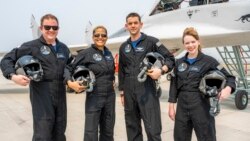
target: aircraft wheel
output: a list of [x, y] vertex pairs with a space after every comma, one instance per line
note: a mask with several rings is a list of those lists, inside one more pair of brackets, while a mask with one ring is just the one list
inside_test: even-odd
[[240, 110], [242, 110], [246, 108], [248, 104], [248, 93], [244, 90], [240, 90], [236, 92], [235, 99], [235, 103], [236, 107]]

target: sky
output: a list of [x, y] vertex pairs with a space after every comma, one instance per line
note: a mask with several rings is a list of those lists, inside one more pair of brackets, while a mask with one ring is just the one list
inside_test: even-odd
[[9, 51], [13, 48], [18, 46], [25, 42], [33, 39], [30, 24], [31, 15], [33, 14], [36, 20], [40, 25], [40, 17], [48, 13], [51, 13], [58, 17], [59, 21], [60, 28], [58, 36], [59, 40], [60, 40], [68, 45], [80, 44], [84, 43], [84, 34], [85, 28], [89, 20], [93, 26], [104, 25], [108, 30], [109, 35], [110, 35], [121, 28], [124, 27], [126, 15], [131, 12], [136, 12], [142, 15], [153, 8], [152, 7], [156, 0], [0, 0], [0, 16], [1, 20], [0, 25], [0, 52], [4, 52]]

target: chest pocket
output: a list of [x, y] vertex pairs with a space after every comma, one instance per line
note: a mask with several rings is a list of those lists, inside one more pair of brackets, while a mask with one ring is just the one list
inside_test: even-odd
[[202, 75], [201, 72], [201, 68], [203, 67], [194, 65], [190, 65], [186, 64], [188, 65], [184, 67], [179, 67], [179, 70], [177, 72], [177, 77], [178, 75], [177, 82], [178, 82], [177, 85], [177, 89], [179, 89], [183, 86], [185, 86], [192, 85], [194, 81], [195, 82], [198, 82], [200, 79]]
[[113, 64], [114, 60], [112, 54], [110, 53], [105, 54], [104, 56], [100, 54], [96, 53], [95, 54], [91, 56], [90, 62], [86, 63], [88, 64], [87, 67], [94, 72], [95, 75], [98, 75], [99, 74], [108, 72], [109, 68], [111, 68], [112, 67], [114, 63]]
[[89, 56], [85, 58], [87, 59], [83, 62], [85, 62], [87, 63], [83, 65], [85, 65], [96, 75], [100, 73], [101, 73], [101, 72], [103, 69], [102, 65], [101, 65], [104, 60], [104, 58], [102, 57], [103, 56], [97, 53], [92, 54], [86, 55]]
[[190, 71], [188, 72], [194, 72], [195, 73], [196, 72], [197, 73], [201, 71], [201, 67], [197, 66], [190, 66], [188, 70]]
[[105, 54], [105, 58], [107, 65], [108, 66], [106, 66], [108, 71], [112, 71], [114, 68], [114, 59], [111, 53], [110, 53], [106, 55]]
[[112, 56], [113, 55], [106, 55], [105, 58], [106, 61], [113, 61], [114, 60]]
[[201, 66], [189, 66], [188, 71], [188, 79], [196, 79], [199, 78], [197, 79], [201, 78]]
[[57, 58], [58, 59], [65, 60], [66, 58], [64, 54], [62, 53], [58, 53], [56, 54]]
[[65, 54], [58, 52], [56, 55], [57, 60], [62, 63], [65, 64], [67, 63], [67, 59], [68, 59], [65, 55]]

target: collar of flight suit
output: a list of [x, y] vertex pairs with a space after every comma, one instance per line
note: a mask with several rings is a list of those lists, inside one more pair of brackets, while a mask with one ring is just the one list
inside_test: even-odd
[[[202, 59], [205, 55], [200, 51], [198, 51], [198, 56], [196, 57], [196, 61], [194, 62], [196, 62]], [[183, 59], [186, 63], [190, 63], [186, 60], [188, 60], [188, 57], [187, 57], [189, 53], [187, 52], [184, 57]]]
[[[47, 43], [43, 36], [41, 35], [39, 39], [43, 44], [50, 46], [52, 46], [52, 45]], [[58, 45], [59, 41], [56, 37], [56, 45], [57, 43]]]
[[[142, 32], [141, 33], [141, 38], [140, 36], [141, 40], [141, 41], [145, 40], [147, 36], [147, 35]], [[127, 39], [127, 43], [130, 44], [132, 43], [131, 38], [131, 37]]]

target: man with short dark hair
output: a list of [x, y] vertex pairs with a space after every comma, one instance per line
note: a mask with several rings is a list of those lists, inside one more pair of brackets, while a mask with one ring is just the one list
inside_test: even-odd
[[[66, 127], [66, 110], [67, 112], [66, 103], [66, 94], [64, 80], [63, 76], [65, 66], [68, 62], [70, 54], [68, 47], [57, 39], [57, 35], [59, 30], [59, 26], [58, 19], [54, 15], [50, 14], [46, 14], [41, 18], [41, 22], [40, 29], [43, 35], [39, 38], [22, 44], [19, 48], [15, 48], [4, 56], [4, 57], [1, 61], [1, 69], [3, 74], [6, 78], [11, 80], [17, 84], [24, 86], [29, 85], [30, 91], [30, 97], [32, 109], [33, 119], [33, 128], [34, 132], [32, 141], [66, 141], [65, 133]], [[16, 74], [15, 67], [14, 69], [15, 64], [19, 58], [26, 55], [30, 55], [38, 59], [41, 64], [43, 71], [42, 81], [36, 81], [32, 80], [28, 77], [26, 75]]]
[[[156, 80], [163, 74], [170, 71], [173, 67], [174, 63], [174, 57], [162, 43], [158, 39], [140, 32], [143, 24], [141, 21], [141, 17], [136, 13], [130, 13], [126, 18], [126, 23], [125, 28], [130, 32], [130, 38], [122, 44], [119, 50], [119, 71], [118, 75], [119, 79], [119, 89], [121, 92], [121, 101], [125, 108], [125, 117], [128, 141], [143, 141], [142, 133], [141, 120], [143, 120], [148, 139], [150, 141], [161, 141], [161, 132], [162, 128], [161, 123], [161, 115], [159, 99], [157, 92], [155, 80]], [[140, 67], [139, 67], [148, 52], [156, 52], [162, 55], [165, 59], [162, 68], [153, 68], [147, 71], [147, 79], [143, 82], [138, 82], [137, 77], [140, 72]]]

